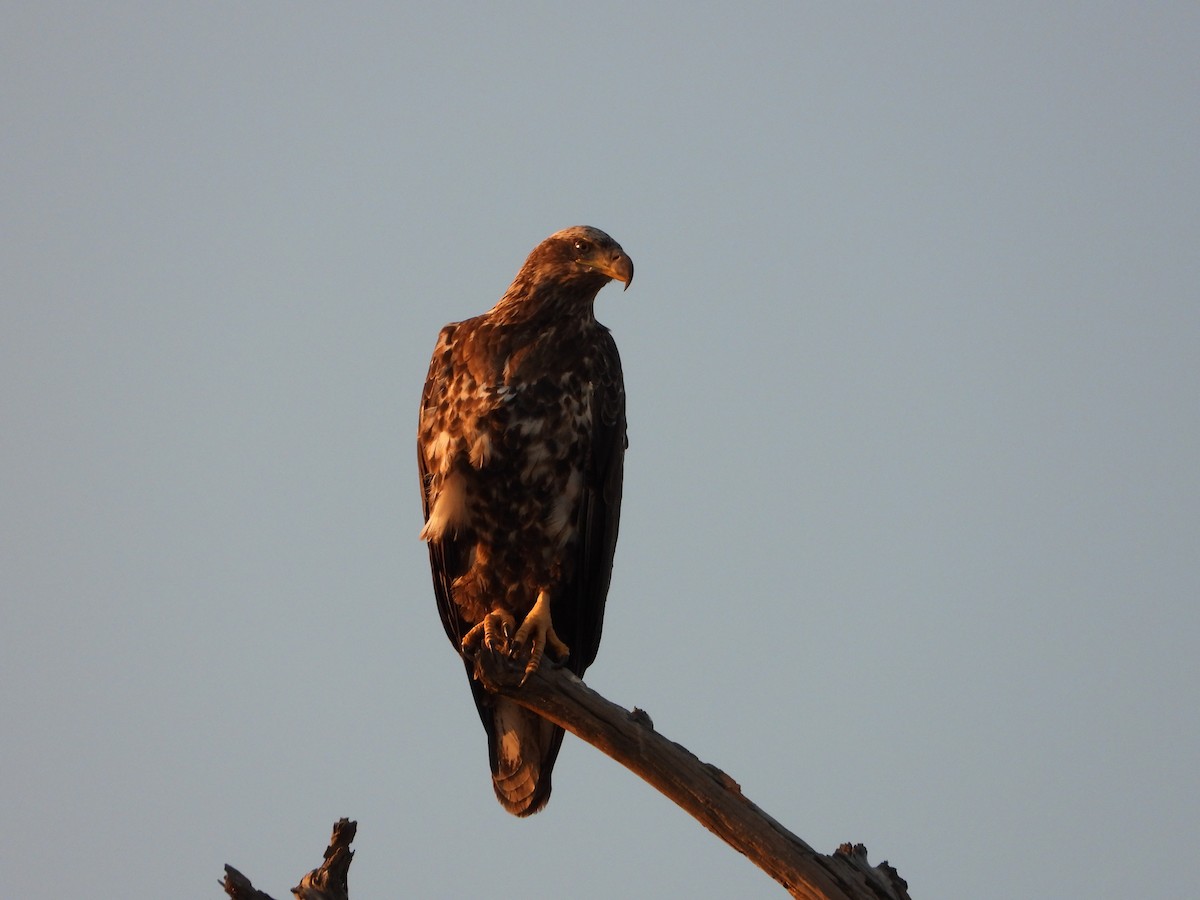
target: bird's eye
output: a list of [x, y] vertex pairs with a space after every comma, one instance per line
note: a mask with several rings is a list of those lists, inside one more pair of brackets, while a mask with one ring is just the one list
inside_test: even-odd
[[581, 239], [577, 239], [574, 244], [576, 250], [582, 252], [587, 252], [590, 248], [590, 244], [586, 241]]

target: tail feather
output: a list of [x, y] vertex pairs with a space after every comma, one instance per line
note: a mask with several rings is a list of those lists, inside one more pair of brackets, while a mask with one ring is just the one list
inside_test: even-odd
[[494, 789], [498, 800], [510, 813], [522, 817], [534, 814], [545, 806], [551, 793], [551, 773], [563, 736], [563, 730], [506, 698], [496, 697], [492, 710], [492, 733], [489, 742]]

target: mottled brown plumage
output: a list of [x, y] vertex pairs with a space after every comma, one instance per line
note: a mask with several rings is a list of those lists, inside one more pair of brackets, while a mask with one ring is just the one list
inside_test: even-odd
[[630, 284], [634, 266], [619, 245], [598, 229], [575, 226], [552, 235], [534, 249], [499, 302], [484, 315], [446, 326], [438, 337], [423, 395], [418, 433], [418, 455], [426, 522], [421, 537], [428, 542], [438, 607], [448, 637], [464, 657], [473, 695], [488, 737], [494, 786], [499, 801], [515, 815], [529, 815], [544, 807], [550, 793], [550, 774], [563, 737], [562, 730], [506, 699], [489, 695], [473, 677], [471, 654], [482, 644], [514, 654], [528, 672], [537, 667], [543, 653], [566, 657], [565, 664], [579, 676], [595, 660], [617, 536], [626, 432], [624, 391], [619, 357], [610, 333], [593, 316], [596, 292], [613, 278]]

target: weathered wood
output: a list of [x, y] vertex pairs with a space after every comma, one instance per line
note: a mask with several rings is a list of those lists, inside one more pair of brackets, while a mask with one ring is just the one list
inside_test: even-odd
[[528, 678], [504, 656], [482, 649], [476, 658], [476, 675], [489, 691], [503, 695], [565, 728], [633, 771], [766, 872], [796, 897], [808, 900], [909, 900], [906, 884], [886, 862], [877, 867], [868, 866], [865, 846], [844, 844], [834, 855], [820, 854], [744, 796], [736, 780], [655, 731], [649, 716], [640, 710], [629, 711], [605, 699], [567, 670], [544, 666]]
[[[350, 847], [356, 833], [357, 823], [343, 817], [334, 824], [331, 838], [321, 866], [309, 872], [292, 891], [297, 900], [348, 900], [348, 870], [354, 854]], [[232, 866], [225, 865], [226, 876], [222, 885], [231, 900], [273, 900], [269, 895], [254, 888], [249, 880]]]
[[[655, 731], [649, 715], [639, 709], [628, 711], [594, 692], [569, 671], [546, 665], [528, 677], [506, 657], [484, 649], [476, 657], [476, 675], [489, 691], [506, 696], [577, 735], [639, 775], [786, 888], [792, 896], [806, 900], [910, 900], [906, 883], [887, 862], [871, 867], [864, 845], [843, 844], [831, 855], [820, 854], [745, 797], [735, 779]], [[347, 877], [357, 823], [342, 818], [336, 825], [322, 865], [308, 874], [293, 891], [298, 900], [348, 900]], [[224, 887], [231, 900], [273, 900], [266, 894], [255, 889], [241, 873], [227, 864]]]
[[227, 864], [225, 868], [225, 879], [221, 883], [229, 897], [233, 900], [274, 900], [269, 895], [254, 888], [248, 878], [236, 869]]

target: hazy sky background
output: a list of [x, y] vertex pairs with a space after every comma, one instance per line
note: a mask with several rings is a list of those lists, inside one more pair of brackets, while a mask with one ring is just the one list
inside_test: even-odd
[[587, 682], [614, 701], [648, 710], [660, 731], [731, 774], [754, 801], [821, 851], [855, 840], [896, 865], [917, 898], [1179, 898], [1195, 887], [1186, 860], [1200, 840], [1200, 172], [1200, 8], [1198, 4], [534, 4], [6, 3], [0, 17], [0, 600], [0, 867], [7, 897], [214, 897], [226, 861], [278, 898], [318, 861], [336, 817], [358, 819], [352, 897], [779, 897], [777, 885], [632, 774], [568, 736], [548, 809], [529, 821], [510, 818], [492, 798], [483, 729], [436, 613], [420, 529], [414, 439], [419, 392], [439, 326], [490, 308], [538, 240], [569, 224], [595, 224], [619, 240], [637, 264], [631, 290], [605, 289], [596, 305], [625, 359], [630, 429], [624, 514], [603, 645]]

